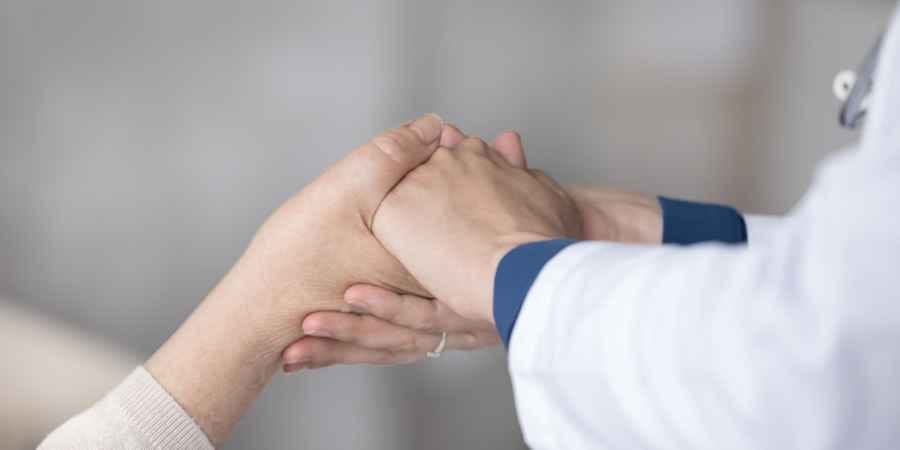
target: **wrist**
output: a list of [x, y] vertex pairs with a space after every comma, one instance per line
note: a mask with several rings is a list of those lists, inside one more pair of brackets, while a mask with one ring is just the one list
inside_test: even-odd
[[194, 419], [215, 445], [225, 441], [234, 427], [279, 369], [282, 349], [301, 335], [299, 321], [292, 327], [287, 327], [287, 320], [272, 320], [274, 312], [269, 294], [232, 271], [222, 280], [178, 329], [151, 357], [145, 364], [145, 368]]
[[647, 196], [640, 194], [635, 194], [631, 202], [614, 205], [612, 216], [616, 224], [615, 226], [618, 231], [618, 242], [623, 242], [647, 244], [658, 244], [662, 243], [663, 227], [662, 212], [658, 200], [654, 197]]
[[296, 298], [302, 294], [301, 282], [296, 280], [283, 283], [276, 282], [272, 272], [263, 267], [255, 267], [242, 259], [207, 296], [203, 303], [209, 305], [209, 311], [205, 313], [210, 317], [228, 318], [233, 327], [242, 329], [240, 347], [264, 355], [273, 354], [278, 355], [286, 345], [303, 336], [299, 326], [306, 311], [303, 301]]
[[227, 439], [235, 425], [278, 370], [279, 353], [268, 350], [258, 339], [258, 335], [241, 310], [211, 297], [205, 300], [178, 329], [145, 363], [145, 368], [193, 418], [214, 444], [221, 444]]
[[574, 200], [582, 219], [583, 239], [646, 244], [658, 244], [662, 242], [663, 227], [662, 212], [658, 199], [644, 194], [616, 190], [581, 186], [567, 186], [566, 190]]

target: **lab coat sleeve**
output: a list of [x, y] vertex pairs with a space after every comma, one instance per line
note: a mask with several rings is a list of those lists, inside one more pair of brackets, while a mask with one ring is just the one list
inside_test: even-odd
[[[900, 442], [900, 345], [900, 295], [895, 284], [900, 256], [900, 217], [894, 210], [900, 202], [900, 153], [842, 155], [821, 170], [815, 185], [795, 213], [779, 221], [757, 245], [638, 246], [595, 242], [558, 242], [529, 260], [538, 267], [523, 301], [516, 307], [512, 290], [495, 291], [495, 316], [508, 327], [509, 363], [520, 421], [528, 445], [543, 449], [619, 448], [704, 449], [890, 448]], [[511, 272], [498, 269], [496, 289]]]

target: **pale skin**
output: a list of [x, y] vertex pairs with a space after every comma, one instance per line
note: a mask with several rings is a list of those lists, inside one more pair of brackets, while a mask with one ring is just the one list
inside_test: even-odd
[[467, 138], [452, 150], [442, 147], [435, 151], [430, 160], [409, 173], [399, 185], [385, 198], [373, 222], [372, 230], [388, 251], [395, 255], [428, 290], [462, 317], [489, 326], [494, 322], [490, 300], [492, 296], [494, 272], [501, 258], [512, 248], [528, 242], [567, 237], [577, 238], [581, 235], [580, 220], [574, 203], [558, 184], [542, 173], [513, 167], [497, 155], [481, 139]]
[[[439, 146], [442, 120], [435, 115], [427, 115], [407, 125], [385, 132], [354, 151], [281, 206], [260, 229], [243, 256], [182, 325], [144, 365], [154, 377], [196, 421], [215, 445], [224, 442], [237, 422], [278, 370], [284, 348], [304, 335], [299, 324], [313, 311], [347, 311], [343, 293], [350, 287], [360, 283], [423, 296], [429, 295], [393, 256], [372, 235], [369, 227], [384, 198], [405, 175], [428, 159]], [[222, 343], [228, 343], [228, 351], [222, 351]]]
[[[421, 186], [425, 177], [443, 187], [432, 208], [447, 207], [447, 187], [468, 175], [462, 163], [475, 161], [486, 184], [475, 191], [493, 190], [495, 201], [522, 196], [543, 199], [523, 223], [526, 229], [512, 234], [515, 238], [580, 234], [580, 219], [566, 193], [544, 176], [529, 173], [496, 155], [482, 142], [463, 139], [458, 146], [457, 172], [410, 175], [441, 148], [442, 119], [427, 115], [409, 124], [386, 132], [351, 153], [279, 208], [262, 226], [243, 256], [168, 341], [145, 363], [145, 367], [199, 425], [215, 445], [225, 441], [238, 421], [273, 377], [293, 341], [303, 344], [307, 323], [317, 323], [311, 313], [350, 315], [348, 311], [364, 309], [372, 314], [369, 320], [393, 319], [405, 333], [404, 322], [421, 330], [454, 330], [453, 348], [474, 348], [498, 342], [489, 317], [479, 315], [478, 303], [463, 303], [468, 296], [483, 301], [489, 293], [476, 290], [458, 293], [446, 288], [459, 281], [431, 282], [456, 303], [448, 306], [427, 300], [431, 293], [385, 246], [390, 245], [400, 254], [412, 253], [396, 236], [413, 233], [410, 229], [431, 225], [425, 222], [400, 224], [401, 216], [420, 214], [403, 206], [403, 197], [388, 203], [389, 196], [403, 194], [407, 187]], [[329, 341], [346, 347], [344, 352], [336, 351], [337, 358], [350, 358], [360, 347], [370, 363], [410, 362], [421, 358], [428, 349], [427, 344], [385, 332], [367, 334], [369, 347], [338, 341]], [[490, 215], [479, 215], [464, 226], [494, 230], [482, 237], [493, 243], [484, 248], [481, 241], [468, 241], [464, 247], [472, 254], [456, 255], [456, 259], [470, 257], [481, 262], [472, 274], [493, 274], [491, 259], [518, 241], [493, 242], [493, 231], [510, 231], [490, 221]], [[371, 228], [396, 229], [393, 240], [381, 242], [372, 235]], [[434, 269], [422, 263], [421, 275], [435, 281]], [[454, 232], [439, 226], [422, 237], [435, 240], [436, 233]], [[390, 293], [380, 304], [377, 293]], [[509, 174], [523, 182], [508, 183]], [[502, 176], [495, 170], [502, 166], [507, 172]], [[369, 351], [390, 348], [376, 355]], [[412, 197], [405, 201], [431, 200]], [[377, 215], [384, 215], [384, 221], [376, 222]], [[434, 217], [436, 208], [425, 216]]]
[[[356, 313], [320, 312], [309, 315], [301, 326], [307, 336], [290, 345], [283, 353], [286, 373], [306, 368], [324, 367], [336, 364], [402, 364], [418, 361], [439, 344], [441, 331], [448, 333], [446, 349], [451, 350], [469, 350], [497, 345], [499, 340], [494, 327], [462, 318], [442, 301], [395, 292], [375, 286], [357, 285], [345, 292], [345, 300]], [[655, 197], [638, 193], [584, 186], [566, 186], [565, 190], [580, 212], [582, 239], [651, 244], [660, 244], [662, 237], [662, 221], [660, 207]], [[523, 169], [528, 167], [521, 138], [516, 132], [504, 132], [491, 142], [491, 148], [511, 166]], [[468, 137], [456, 127], [448, 124], [444, 127], [441, 138], [441, 147], [455, 148]]]

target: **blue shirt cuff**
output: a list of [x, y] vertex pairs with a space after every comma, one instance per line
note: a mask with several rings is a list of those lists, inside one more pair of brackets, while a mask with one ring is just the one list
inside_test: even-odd
[[734, 244], [742, 244], [747, 242], [747, 228], [743, 216], [734, 208], [722, 205], [691, 202], [659, 197], [663, 218], [663, 244], [689, 245], [702, 242], [718, 242]]
[[575, 242], [574, 240], [559, 239], [529, 243], [518, 246], [506, 254], [499, 263], [495, 276], [494, 285], [494, 301], [493, 306], [495, 325], [504, 344], [508, 349], [512, 332], [516, 321], [529, 290], [546, 263], [562, 250]]

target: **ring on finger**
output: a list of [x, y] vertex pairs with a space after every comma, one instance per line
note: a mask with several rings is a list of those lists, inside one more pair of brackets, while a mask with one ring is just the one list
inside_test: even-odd
[[441, 339], [439, 343], [436, 348], [432, 351], [426, 353], [427, 357], [432, 359], [439, 358], [446, 346], [447, 340], [447, 332], [442, 332]]

